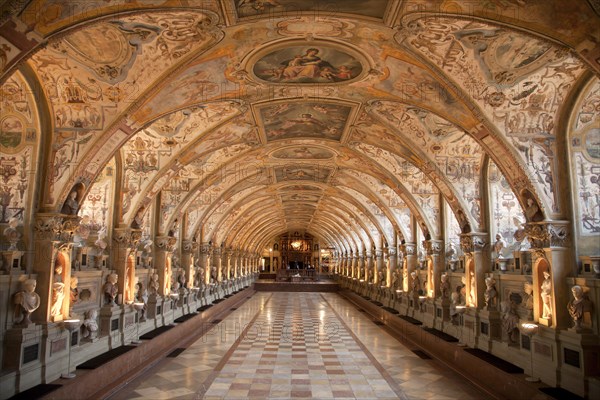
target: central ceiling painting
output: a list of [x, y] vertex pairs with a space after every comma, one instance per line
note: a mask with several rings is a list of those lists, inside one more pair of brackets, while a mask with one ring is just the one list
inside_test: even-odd
[[360, 61], [354, 56], [340, 50], [330, 47], [321, 45], [319, 46], [295, 45], [275, 50], [263, 56], [254, 64], [253, 71], [255, 76], [264, 81], [275, 83], [334, 83], [351, 81], [360, 76], [364, 70]]
[[258, 111], [267, 141], [307, 138], [314, 138], [334, 140], [339, 141], [341, 138], [353, 107], [337, 104], [331, 104], [320, 102], [289, 103], [278, 104], [259, 107]]

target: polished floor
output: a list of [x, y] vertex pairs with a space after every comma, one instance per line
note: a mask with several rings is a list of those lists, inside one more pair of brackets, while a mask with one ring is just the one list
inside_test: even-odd
[[213, 321], [204, 327], [204, 335], [175, 358], [166, 358], [112, 396], [110, 400], [133, 399], [280, 399], [295, 398], [342, 399], [480, 399], [489, 397], [462, 379], [459, 375], [434, 361], [418, 357], [411, 349], [394, 338], [353, 305], [335, 293], [275, 293], [259, 292], [221, 321]]

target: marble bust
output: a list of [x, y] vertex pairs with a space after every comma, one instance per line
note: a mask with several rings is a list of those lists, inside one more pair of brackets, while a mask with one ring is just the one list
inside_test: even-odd
[[115, 272], [107, 276], [107, 280], [103, 287], [104, 299], [104, 304], [107, 305], [112, 306], [116, 305], [115, 300], [118, 293], [117, 280], [118, 282], [118, 276]]
[[30, 314], [40, 307], [40, 296], [35, 291], [37, 283], [36, 279], [28, 279], [23, 282], [23, 290], [15, 294], [14, 299], [14, 303], [22, 315], [22, 319], [16, 324], [20, 326], [27, 327], [33, 322], [30, 319]]
[[571, 290], [573, 297], [567, 304], [567, 309], [573, 321], [573, 328], [578, 332], [584, 329], [591, 329], [591, 319], [592, 303], [579, 285], [574, 285]]
[[61, 212], [62, 214], [73, 215], [77, 215], [77, 213], [79, 209], [79, 203], [77, 200], [77, 191], [71, 191], [69, 195], [62, 208]]

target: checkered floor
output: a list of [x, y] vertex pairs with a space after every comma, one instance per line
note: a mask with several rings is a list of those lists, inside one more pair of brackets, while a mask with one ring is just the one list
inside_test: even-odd
[[334, 293], [258, 293], [218, 324], [205, 325], [206, 334], [176, 358], [167, 358], [121, 390], [111, 399], [266, 399], [310, 398], [329, 399], [481, 399], [484, 394], [465, 382], [457, 375], [441, 367], [432, 360], [422, 360], [349, 303]]

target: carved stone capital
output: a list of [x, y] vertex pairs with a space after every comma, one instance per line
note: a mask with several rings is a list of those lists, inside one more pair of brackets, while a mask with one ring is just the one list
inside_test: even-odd
[[423, 242], [423, 246], [425, 250], [427, 255], [441, 255], [443, 250], [443, 242], [439, 240], [426, 240], [424, 241]]
[[383, 250], [381, 249], [377, 249], [375, 252], [375, 254], [376, 258], [380, 258], [383, 257]]
[[203, 254], [210, 254], [212, 249], [211, 245], [208, 243], [202, 243], [200, 246], [200, 253]]
[[531, 222], [524, 225], [526, 234], [531, 245], [531, 249], [536, 249], [560, 247], [569, 247], [571, 240], [567, 221], [554, 221], [552, 222]]
[[397, 254], [397, 250], [394, 248], [389, 248], [388, 250], [388, 254], [390, 257], [398, 255]]
[[194, 241], [190, 240], [184, 240], [182, 244], [182, 248], [184, 253], [189, 253], [197, 251], [198, 247], [198, 243]]
[[463, 252], [466, 253], [480, 252], [488, 244], [486, 240], [487, 240], [487, 234], [470, 233], [465, 234], [460, 234], [460, 246]]
[[177, 242], [177, 238], [170, 236], [158, 236], [160, 237], [156, 237], [155, 242], [156, 246], [160, 249], [168, 252], [172, 252], [175, 250], [175, 246]]
[[34, 225], [35, 236], [37, 240], [47, 240], [61, 242], [65, 243], [72, 242], [75, 231], [78, 229], [80, 221], [80, 217], [76, 216], [71, 216], [52, 214], [39, 214], [36, 216], [35, 227]]
[[416, 250], [416, 244], [414, 243], [406, 243], [402, 245], [401, 244], [401, 248], [402, 252], [408, 256], [412, 256], [416, 255], [417, 251]]
[[113, 230], [112, 239], [117, 245], [135, 249], [137, 248], [139, 244], [142, 237], [142, 231], [138, 229], [122, 228], [118, 228]]

